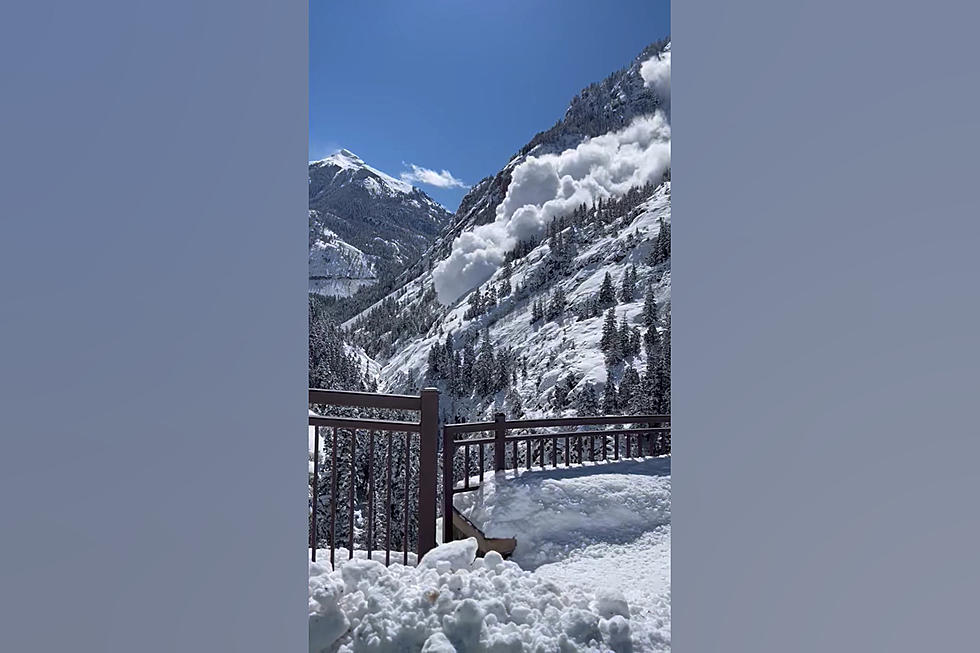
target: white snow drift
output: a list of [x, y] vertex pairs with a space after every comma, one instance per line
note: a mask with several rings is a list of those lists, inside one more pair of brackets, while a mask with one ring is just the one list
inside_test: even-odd
[[[493, 535], [515, 535], [519, 544], [513, 560], [505, 562], [496, 552], [476, 559], [476, 542], [472, 539], [441, 545], [424, 556], [417, 567], [397, 564], [387, 568], [359, 553], [349, 562], [345, 551], [337, 555], [338, 569], [332, 572], [326, 563], [310, 563], [309, 600], [310, 651], [434, 652], [601, 651], [670, 651], [670, 458], [597, 463], [582, 467], [502, 473], [487, 477], [481, 490], [457, 495], [456, 505]], [[327, 551], [317, 552], [324, 561]]]
[[622, 593], [625, 613], [630, 617], [634, 652], [670, 650], [670, 457], [597, 463], [578, 467], [499, 473], [487, 478], [478, 491], [456, 495], [455, 506], [493, 537], [516, 537], [518, 545], [512, 560], [544, 579], [553, 581], [563, 588]]
[[331, 572], [328, 565], [310, 563], [309, 602], [310, 652], [335, 651], [399, 652], [404, 651], [444, 652], [593, 651], [632, 651], [629, 608], [620, 593], [607, 591], [588, 592], [575, 588], [567, 590], [491, 553], [484, 558], [476, 558], [476, 541], [470, 539], [442, 545], [427, 554], [416, 568], [399, 565], [388, 567], [372, 560], [356, 559]]

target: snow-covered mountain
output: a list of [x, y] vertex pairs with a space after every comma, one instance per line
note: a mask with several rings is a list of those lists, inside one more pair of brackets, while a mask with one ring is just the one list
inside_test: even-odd
[[670, 291], [670, 43], [647, 46], [630, 65], [577, 94], [562, 119], [521, 148], [500, 171], [476, 184], [463, 200], [455, 216], [417, 262], [401, 273], [392, 292], [345, 323], [348, 338], [378, 364], [380, 372], [370, 383], [388, 391], [411, 391], [432, 383], [442, 388], [447, 419], [487, 417], [499, 409], [512, 415], [669, 411]]
[[406, 264], [416, 261], [451, 218], [451, 214], [422, 191], [368, 165], [353, 153], [346, 149], [309, 164], [309, 275], [311, 292], [336, 296], [348, 296], [363, 287], [399, 273]]

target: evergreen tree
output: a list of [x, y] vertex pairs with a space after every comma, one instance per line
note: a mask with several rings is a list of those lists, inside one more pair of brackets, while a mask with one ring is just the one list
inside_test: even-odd
[[605, 320], [603, 325], [602, 334], [600, 342], [600, 349], [604, 352], [609, 352], [618, 346], [618, 340], [619, 334], [616, 325], [614, 309], [610, 308], [606, 313]]
[[639, 414], [643, 412], [641, 403], [643, 390], [641, 378], [633, 366], [628, 366], [624, 372], [622, 379], [619, 386], [619, 405], [622, 410], [628, 414]]
[[468, 342], [464, 345], [461, 363], [460, 376], [462, 395], [467, 396], [473, 392], [474, 386], [474, 366], [476, 357], [472, 342]]
[[627, 358], [632, 355], [631, 342], [632, 344], [632, 335], [624, 313], [619, 329], [619, 336], [620, 348], [623, 358]]
[[548, 321], [560, 318], [564, 312], [566, 305], [566, 297], [564, 292], [560, 287], [556, 287], [552, 294], [545, 316]]
[[659, 230], [656, 241], [653, 248], [650, 253], [649, 260], [650, 265], [655, 266], [668, 261], [670, 257], [670, 225], [662, 218], [660, 218], [659, 225]]
[[631, 267], [627, 268], [624, 273], [620, 298], [622, 302], [627, 303], [632, 301], [635, 293], [636, 273], [636, 269], [635, 265], [631, 265]]
[[643, 323], [645, 327], [649, 328], [658, 324], [658, 309], [652, 284], [648, 289], [644, 299], [643, 316]]
[[600, 308], [604, 308], [616, 305], [616, 295], [610, 273], [607, 270], [602, 282], [597, 299], [598, 304]]
[[485, 331], [474, 366], [473, 373], [473, 378], [475, 389], [479, 396], [484, 398], [490, 395], [494, 388], [494, 349], [489, 337], [488, 331]]
[[[568, 400], [568, 396], [579, 382], [574, 372], [570, 372], [560, 383], [556, 384], [554, 392], [554, 402], [556, 410], [562, 410], [567, 406]], [[538, 384], [540, 386], [540, 377]]]
[[665, 319], [665, 327], [656, 368], [657, 381], [659, 388], [659, 396], [658, 407], [661, 413], [665, 414], [669, 414], [671, 405], [670, 396], [671, 390], [670, 367], [670, 313], [668, 309]]
[[582, 390], [578, 395], [576, 408], [579, 416], [593, 416], [598, 414], [598, 402], [594, 388], [590, 382]]
[[608, 375], [604, 389], [602, 401], [602, 414], [609, 415], [617, 414], [619, 407], [619, 400], [615, 382], [610, 375]]

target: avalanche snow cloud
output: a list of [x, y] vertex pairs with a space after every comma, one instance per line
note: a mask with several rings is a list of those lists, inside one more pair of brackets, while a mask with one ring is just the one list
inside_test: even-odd
[[624, 129], [585, 140], [576, 147], [559, 153], [528, 157], [515, 168], [505, 198], [496, 209], [495, 221], [460, 234], [454, 241], [451, 254], [437, 265], [433, 273], [436, 292], [441, 303], [449, 305], [466, 292], [489, 279], [504, 261], [505, 254], [521, 240], [536, 239], [544, 235], [547, 225], [556, 217], [570, 213], [576, 206], [623, 195], [632, 187], [658, 181], [670, 166], [670, 49], [642, 63], [640, 73], [646, 86], [652, 87], [662, 101], [665, 110], [637, 118]]
[[670, 84], [671, 60], [670, 43], [661, 55], [655, 55], [641, 65], [640, 74], [644, 81], [645, 86], [651, 87], [663, 102], [669, 121], [670, 109]]

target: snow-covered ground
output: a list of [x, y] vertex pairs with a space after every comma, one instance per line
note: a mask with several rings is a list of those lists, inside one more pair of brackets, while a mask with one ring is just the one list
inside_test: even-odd
[[655, 458], [596, 463], [566, 468], [503, 472], [488, 476], [479, 490], [456, 495], [455, 506], [490, 537], [516, 537], [518, 545], [511, 559], [538, 576], [565, 587], [596, 588], [622, 592], [630, 608], [635, 651], [670, 649], [670, 456]]
[[474, 539], [442, 544], [424, 557], [418, 566], [385, 566], [358, 553], [348, 562], [346, 550], [338, 554], [337, 570], [331, 572], [326, 551], [318, 551], [319, 562], [310, 564], [310, 652], [337, 651], [515, 652], [520, 651], [670, 651], [670, 458], [664, 458], [618, 461], [577, 467], [502, 473], [488, 477], [478, 491], [457, 495], [457, 507], [493, 536], [516, 536], [519, 544], [512, 560], [504, 561], [496, 552], [477, 559]]
[[562, 587], [491, 552], [484, 558], [476, 558], [476, 541], [471, 539], [441, 545], [422, 558], [418, 567], [395, 565], [388, 567], [372, 560], [354, 559], [331, 571], [328, 564], [310, 563], [309, 603], [310, 653], [361, 651], [390, 653], [421, 650], [426, 653], [550, 651], [624, 652], [632, 650], [629, 609], [621, 595], [604, 590], [593, 591]]

